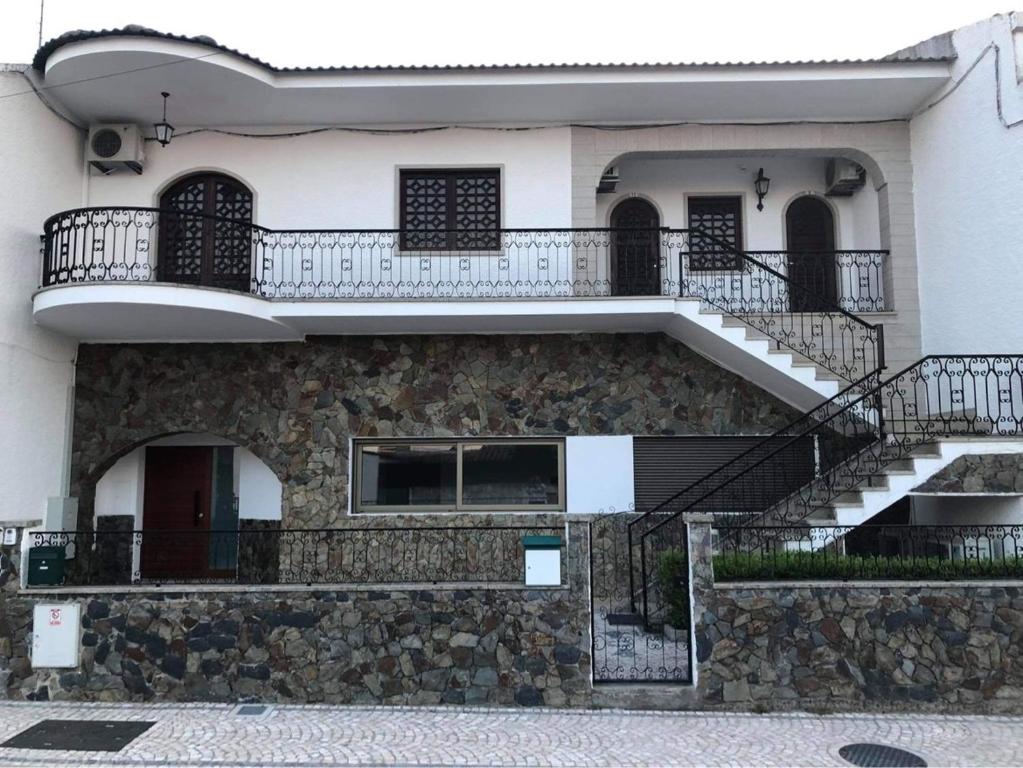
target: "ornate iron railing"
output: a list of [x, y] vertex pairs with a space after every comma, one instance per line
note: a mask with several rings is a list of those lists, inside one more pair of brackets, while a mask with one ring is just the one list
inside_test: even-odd
[[688, 574], [686, 569], [677, 569], [672, 577], [669, 597], [671, 608], [656, 626], [645, 624], [632, 605], [628, 524], [636, 515], [627, 513], [610, 513], [592, 520], [589, 525], [593, 673], [595, 682], [689, 682], [692, 674], [692, 649], [690, 641], [690, 614]]
[[[407, 249], [410, 232], [399, 230], [273, 230], [243, 221], [151, 208], [83, 208], [55, 215], [44, 224], [42, 286], [94, 282], [174, 282], [248, 291], [263, 298], [292, 300], [561, 298], [605, 296], [680, 296], [696, 298], [760, 331], [780, 347], [796, 352], [850, 383], [883, 366], [883, 329], [862, 320], [843, 308], [840, 301], [791, 280], [780, 270], [700, 233], [700, 243], [720, 249], [712, 252], [689, 253], [690, 231], [667, 229], [502, 229], [469, 239], [487, 247], [447, 251]], [[868, 305], [884, 300], [878, 292], [882, 283], [872, 276], [865, 287]]]
[[[847, 392], [843, 399], [831, 401], [783, 430], [790, 438], [769, 448], [757, 447], [688, 488], [633, 524], [633, 597], [648, 620], [653, 620], [666, 609], [658, 598], [656, 564], [662, 552], [677, 549], [685, 528], [684, 513], [712, 513], [721, 524], [770, 526], [801, 524], [814, 514], [831, 514], [831, 503], [866, 484], [884, 483], [883, 469], [912, 455], [928, 444], [945, 437], [1023, 436], [1023, 355], [978, 355], [974, 356], [930, 356], [865, 390]], [[813, 440], [817, 477], [804, 485], [804, 470], [790, 460], [794, 451], [801, 450], [806, 440]], [[772, 487], [789, 485], [793, 490], [786, 497], [755, 508], [765, 483]]]
[[[826, 302], [825, 307], [837, 306], [845, 311], [859, 313], [886, 311], [891, 309], [885, 284], [889, 250], [789, 251], [784, 250], [747, 250], [746, 254], [767, 267], [786, 275], [790, 282], [796, 282], [806, 287]], [[781, 299], [787, 301], [790, 308], [798, 308], [801, 302], [807, 311], [814, 311], [814, 304], [807, 297], [786, 295], [781, 285]]]
[[[171, 530], [31, 532], [30, 546], [49, 548], [63, 564], [63, 586], [118, 586], [139, 583], [330, 584], [377, 584], [524, 583], [524, 537], [534, 535], [561, 535], [563, 554], [565, 550], [564, 528], [537, 526], [495, 526], [491, 527], [442, 527], [307, 529], [252, 529], [213, 531]], [[562, 555], [563, 569], [568, 559]]]
[[504, 229], [474, 234], [467, 241], [483, 246], [446, 251], [407, 247], [417, 233], [411, 230], [274, 230], [247, 222], [168, 210], [123, 207], [78, 209], [55, 215], [44, 224], [42, 286], [89, 282], [170, 282], [236, 288], [270, 299], [479, 299], [678, 295], [680, 279], [669, 256], [688, 249], [687, 230], [593, 229]]
[[763, 334], [781, 348], [796, 352], [850, 384], [885, 366], [883, 327], [866, 322], [841, 306], [836, 296], [816, 292], [815, 286], [793, 281], [782, 271], [701, 232], [699, 237], [701, 244], [715, 244], [716, 250], [680, 253], [681, 295], [698, 298], [706, 304], [742, 321], [747, 326]]
[[714, 574], [715, 582], [770, 580], [852, 579], [933, 580], [980, 578], [1002, 578], [1023, 579], [1023, 525], [912, 525], [816, 526], [764, 526], [726, 527], [717, 530]]

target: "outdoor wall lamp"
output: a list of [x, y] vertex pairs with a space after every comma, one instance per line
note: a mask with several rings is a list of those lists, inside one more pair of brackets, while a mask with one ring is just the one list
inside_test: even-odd
[[166, 146], [171, 142], [175, 128], [166, 121], [167, 99], [170, 94], [167, 92], [161, 92], [163, 99], [163, 117], [161, 121], [154, 124], [154, 128], [157, 140], [161, 146]]
[[768, 194], [770, 183], [770, 178], [764, 176], [763, 168], [760, 168], [754, 181], [755, 191], [758, 198], [757, 208], [758, 212], [763, 210], [763, 199]]

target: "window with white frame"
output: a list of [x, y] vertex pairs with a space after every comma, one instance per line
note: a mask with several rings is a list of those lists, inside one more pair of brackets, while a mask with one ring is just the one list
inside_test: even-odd
[[453, 440], [401, 440], [359, 441], [355, 442], [353, 499], [355, 512], [438, 511], [560, 511], [564, 509], [564, 442], [557, 439], [467, 439]]

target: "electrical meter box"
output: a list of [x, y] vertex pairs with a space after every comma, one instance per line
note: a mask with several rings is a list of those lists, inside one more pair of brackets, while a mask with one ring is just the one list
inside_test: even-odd
[[559, 586], [561, 582], [561, 536], [525, 536], [523, 540], [525, 563], [525, 586]]
[[64, 603], [60, 604], [36, 604], [33, 611], [32, 668], [58, 668], [77, 667], [79, 662], [81, 615], [80, 605], [76, 603]]

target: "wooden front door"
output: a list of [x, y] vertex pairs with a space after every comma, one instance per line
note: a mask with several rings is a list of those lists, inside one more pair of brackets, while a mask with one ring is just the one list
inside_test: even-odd
[[659, 216], [651, 203], [639, 198], [630, 198], [617, 205], [611, 216], [611, 286], [613, 295], [626, 296], [661, 295], [660, 274], [660, 249]]
[[838, 296], [836, 273], [834, 220], [830, 207], [817, 197], [805, 196], [791, 202], [786, 213], [787, 255], [789, 281], [807, 290], [790, 290], [790, 309], [795, 312], [810, 312], [834, 309], [838, 304]]
[[213, 448], [204, 446], [160, 446], [146, 448], [143, 519], [143, 539], [141, 549], [141, 577], [148, 580], [201, 579], [212, 575], [210, 564], [210, 529], [213, 464]]

